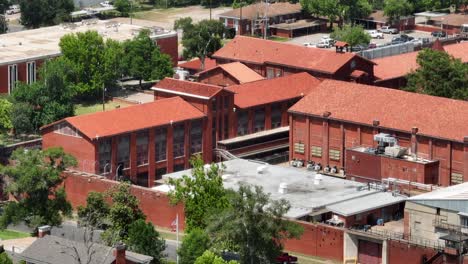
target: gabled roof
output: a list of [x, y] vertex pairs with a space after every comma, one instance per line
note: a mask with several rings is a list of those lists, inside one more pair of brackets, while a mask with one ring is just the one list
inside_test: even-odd
[[223, 88], [219, 86], [210, 84], [206, 84], [197, 82], [181, 80], [170, 78], [165, 78], [150, 89], [157, 91], [161, 91], [181, 95], [192, 97], [196, 97], [202, 99], [208, 99], [214, 96], [223, 90]]
[[[264, 17], [265, 15], [269, 17], [274, 17], [283, 15], [294, 14], [300, 13], [302, 11], [302, 7], [299, 3], [295, 4], [292, 4], [288, 2], [279, 2], [268, 4], [268, 6], [264, 2], [253, 4], [242, 7], [242, 19], [251, 19], [249, 20], [255, 19], [258, 17]], [[241, 8], [238, 8], [225, 12], [219, 15], [219, 17], [237, 18], [239, 19], [241, 15]]]
[[192, 105], [179, 97], [174, 97], [160, 100], [154, 102], [131, 106], [124, 108], [84, 115], [70, 117], [41, 128], [41, 130], [54, 124], [65, 121], [69, 123], [83, 134], [90, 139], [101, 137], [106, 137], [154, 127], [187, 120], [202, 118], [205, 115]]
[[411, 132], [412, 127], [417, 127], [422, 135], [455, 141], [464, 142], [464, 136], [468, 136], [468, 102], [444, 98], [367, 85], [331, 80], [325, 80], [303, 99], [290, 108], [289, 112], [322, 117], [325, 112], [331, 112], [330, 119], [342, 120], [372, 126], [374, 120], [379, 120], [381, 127], [402, 131]]
[[[199, 71], [201, 70], [201, 63], [200, 59], [197, 58], [183, 63], [178, 64], [178, 67], [185, 69]], [[205, 66], [204, 70], [207, 70], [216, 67], [216, 60], [209, 58], [205, 58]]]
[[216, 69], [221, 69], [228, 74], [238, 81], [240, 84], [250, 82], [256, 81], [265, 79], [264, 78], [264, 77], [260, 75], [248, 67], [243, 64], [239, 62], [231, 62], [233, 63], [221, 64], [211, 69], [206, 70], [199, 73], [198, 72], [199, 77], [207, 73], [211, 72]]
[[286, 76], [272, 79], [253, 82], [228, 87], [227, 89], [235, 93], [234, 100], [235, 105], [240, 108], [245, 108], [292, 99], [300, 97], [305, 95], [315, 88], [321, 81], [305, 72]]
[[[76, 263], [76, 258], [86, 259], [89, 255], [86, 251], [86, 247], [83, 243], [49, 235], [38, 239], [21, 253], [20, 258], [27, 261], [28, 263], [41, 264], [45, 263], [50, 264]], [[93, 246], [93, 253], [91, 258], [89, 264], [110, 264], [115, 262], [115, 257], [113, 253], [113, 248], [96, 243]], [[128, 251], [125, 251], [126, 259], [134, 263], [148, 263], [153, 260], [153, 257], [143, 255]]]
[[[381, 80], [385, 80], [403, 77], [410, 73], [410, 72], [419, 68], [419, 64], [417, 62], [417, 56], [419, 52], [411, 52], [398, 55], [375, 59], [373, 61], [377, 64], [374, 68], [374, 74], [377, 79]], [[468, 63], [468, 42], [464, 42], [460, 43], [443, 46], [439, 46], [440, 42], [435, 45], [434, 49], [439, 50], [442, 48], [446, 52], [451, 55], [455, 58], [460, 59], [464, 63]]]
[[352, 59], [359, 56], [353, 53], [345, 53], [290, 44], [250, 37], [240, 36], [236, 36], [233, 40], [229, 42], [215, 53], [212, 57], [216, 59], [226, 59], [243, 62], [258, 64], [267, 64], [283, 65], [295, 68], [333, 74]]

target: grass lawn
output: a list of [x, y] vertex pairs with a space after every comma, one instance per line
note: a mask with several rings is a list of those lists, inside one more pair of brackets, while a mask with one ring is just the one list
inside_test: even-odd
[[[75, 115], [80, 115], [92, 113], [99, 112], [103, 110], [102, 105], [101, 103], [97, 103], [93, 104], [77, 104], [75, 110]], [[119, 105], [121, 108], [126, 107], [130, 105], [122, 102], [118, 102], [108, 101], [105, 105], [105, 109], [106, 111], [116, 109]]]
[[4, 230], [0, 230], [0, 238], [1, 240], [5, 240], [21, 238], [30, 237], [30, 234], [16, 231], [6, 229]]

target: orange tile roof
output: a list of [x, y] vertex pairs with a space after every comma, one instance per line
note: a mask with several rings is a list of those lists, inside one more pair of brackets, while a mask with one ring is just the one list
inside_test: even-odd
[[334, 73], [349, 61], [359, 55], [352, 53], [338, 53], [333, 51], [290, 44], [250, 37], [240, 36], [236, 36], [233, 40], [229, 42], [222, 48], [215, 53], [212, 57], [216, 59], [227, 59], [236, 61], [247, 62], [258, 64], [270, 63], [271, 64], [285, 65], [296, 68], [328, 73]]
[[[416, 60], [417, 58], [418, 52], [411, 52], [407, 53], [398, 55], [375, 59], [373, 61], [377, 64], [374, 68], [374, 74], [376, 78], [382, 80], [386, 80], [405, 76], [413, 70], [415, 70], [420, 67]], [[468, 63], [468, 42], [459, 43], [443, 46], [443, 48], [447, 53], [460, 60], [464, 63]]]
[[[166, 99], [158, 100], [153, 102], [102, 112], [83, 115], [66, 118], [60, 121], [65, 121], [69, 123], [90, 139], [101, 137], [106, 137], [154, 127], [177, 122], [194, 119], [203, 118], [205, 115], [193, 106], [179, 97], [173, 97]], [[56, 123], [54, 123], [41, 128], [41, 130]]]
[[[268, 9], [266, 8], [266, 4], [262, 2], [262, 3], [253, 4], [246, 6], [242, 7], [242, 19], [248, 19], [252, 20], [258, 17], [264, 17], [266, 14], [269, 18], [284, 15], [301, 13], [302, 8], [300, 4], [292, 4], [288, 2], [280, 2], [268, 4]], [[219, 17], [240, 18], [241, 9], [237, 8], [232, 10], [225, 12], [219, 15]]]
[[307, 94], [319, 84], [321, 81], [305, 72], [286, 76], [267, 80], [263, 80], [239, 85], [230, 86], [226, 89], [235, 93], [234, 100], [235, 105], [240, 108], [246, 108], [271, 103], [287, 100], [303, 96]]
[[[178, 66], [178, 67], [191, 70], [200, 71], [201, 69], [201, 63], [200, 59], [197, 58], [183, 63], [179, 63]], [[216, 67], [216, 60], [214, 60], [210, 58], [205, 58], [205, 69], [203, 70], [207, 70]]]
[[215, 69], [220, 68], [241, 83], [245, 83], [255, 81], [262, 80], [265, 78], [243, 64], [239, 62], [231, 62], [233, 63], [221, 64], [211, 69], [206, 70], [199, 73], [198, 75], [201, 76]]
[[184, 94], [193, 95], [203, 97], [205, 97], [205, 99], [210, 98], [215, 95], [219, 92], [223, 90], [223, 88], [219, 86], [215, 85], [201, 83], [197, 82], [187, 81], [170, 78], [165, 78], [153, 86], [153, 90], [161, 89], [173, 91], [177, 93]]
[[464, 101], [413, 93], [392, 89], [334, 80], [325, 80], [296, 104], [290, 108], [289, 112], [318, 116], [322, 116], [324, 112], [331, 112], [330, 119], [343, 120], [372, 126], [374, 120], [379, 120], [381, 127], [396, 130], [410, 132], [412, 127], [417, 127], [420, 134], [428, 136], [462, 142], [468, 134], [468, 102]]

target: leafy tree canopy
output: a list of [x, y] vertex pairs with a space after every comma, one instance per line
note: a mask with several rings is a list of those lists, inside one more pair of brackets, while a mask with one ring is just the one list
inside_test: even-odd
[[229, 261], [229, 262], [224, 260], [219, 256], [218, 256], [214, 253], [208, 250], [206, 250], [201, 256], [197, 258], [195, 262], [192, 263], [197, 264], [235, 264], [239, 262], [233, 261]]
[[417, 61], [420, 66], [417, 70], [409, 74], [407, 77], [408, 82], [405, 90], [415, 92], [456, 99], [468, 100], [468, 65], [463, 63], [458, 59], [454, 58], [445, 52], [429, 49], [425, 49], [418, 54]]
[[331, 35], [335, 39], [347, 42], [351, 47], [361, 44], [365, 44], [365, 45], [369, 44], [371, 37], [364, 31], [363, 27], [359, 25], [353, 26], [349, 25], [345, 25], [342, 29], [336, 27]]
[[176, 188], [168, 194], [173, 203], [183, 202], [185, 207], [186, 225], [188, 232], [194, 228], [205, 228], [207, 225], [208, 215], [219, 212], [229, 206], [229, 202], [222, 181], [220, 169], [217, 164], [212, 164], [208, 170], [204, 168], [203, 160], [199, 156], [191, 159], [192, 168], [192, 176], [185, 175], [179, 179], [170, 179], [169, 184]]
[[11, 157], [12, 165], [0, 167], [0, 173], [4, 175], [7, 179], [7, 191], [16, 198], [17, 202], [11, 202], [6, 205], [4, 214], [0, 218], [0, 228], [6, 228], [8, 224], [20, 220], [24, 220], [32, 227], [37, 227], [41, 225], [57, 225], [61, 223], [63, 215], [71, 214], [71, 205], [66, 199], [66, 195], [63, 188], [59, 187], [63, 180], [62, 173], [66, 168], [76, 166], [76, 162], [75, 158], [68, 154], [64, 153], [63, 149], [59, 148], [51, 148], [46, 150], [30, 150], [18, 149], [14, 151]]
[[185, 59], [198, 58], [201, 60], [202, 69], [204, 70], [205, 58], [209, 56], [222, 47], [222, 39], [226, 31], [225, 25], [217, 20], [203, 20], [195, 24], [193, 24], [191, 19], [187, 18], [182, 18], [175, 21], [175, 29], [179, 28], [183, 30], [183, 34], [182, 43], [184, 47], [183, 55]]
[[12, 104], [13, 103], [9, 102], [6, 98], [0, 98], [0, 132], [4, 132], [9, 130], [13, 128], [13, 125], [11, 120]]
[[8, 32], [8, 22], [5, 16], [0, 16], [0, 34], [3, 34]]
[[193, 228], [189, 233], [184, 236], [182, 243], [178, 251], [179, 259], [180, 264], [193, 264], [198, 257], [202, 255], [205, 251], [209, 249], [211, 245], [209, 236], [205, 231], [197, 228]]
[[303, 228], [298, 224], [282, 219], [284, 215], [290, 208], [289, 203], [285, 200], [278, 200], [274, 201], [269, 198], [269, 195], [264, 193], [261, 187], [255, 186], [241, 185], [236, 194], [231, 197], [230, 201], [232, 206], [216, 216], [212, 217], [211, 222], [207, 229], [209, 234], [214, 237], [214, 244], [219, 245], [231, 245], [230, 251], [239, 252], [241, 263], [252, 263], [265, 264], [274, 263], [277, 256], [279, 256], [283, 248], [284, 240], [294, 238], [299, 239], [303, 232]]
[[103, 238], [110, 247], [119, 241], [126, 241], [129, 235], [129, 229], [131, 224], [136, 221], [141, 219], [144, 220], [145, 216], [139, 207], [139, 201], [131, 192], [131, 186], [127, 183], [121, 183], [110, 190], [109, 194], [108, 194], [112, 201], [112, 205], [110, 209], [108, 218], [111, 225], [103, 234]]
[[0, 14], [5, 14], [5, 13], [9, 8], [11, 4], [9, 0], [0, 0]]
[[406, 0], [385, 0], [384, 5], [384, 15], [388, 17], [390, 22], [399, 21], [400, 17], [406, 16], [412, 14], [413, 8], [412, 4]]
[[29, 85], [21, 83], [13, 90], [12, 97], [14, 104], [12, 108], [11, 119], [16, 132], [19, 133], [25, 133], [36, 132], [42, 126], [56, 121], [66, 117], [74, 115], [74, 105], [72, 101], [74, 94], [74, 90], [72, 82], [75, 80], [75, 68], [66, 59], [58, 58], [45, 63], [41, 68], [39, 81], [33, 83]]
[[155, 229], [152, 223], [146, 223], [143, 219], [139, 219], [131, 224], [129, 227], [129, 231], [128, 235], [127, 244], [130, 250], [134, 252], [154, 257], [152, 264], [160, 264], [165, 263], [163, 259], [164, 256], [163, 251], [166, 249], [165, 240], [161, 238], [159, 234]]
[[300, 2], [304, 10], [305, 10], [312, 15], [317, 16], [323, 16], [328, 17], [330, 24], [331, 29], [333, 22], [339, 19], [341, 24], [343, 21], [354, 22], [354, 19], [367, 17], [372, 11], [372, 7], [367, 0], [300, 0]]
[[6, 252], [2, 252], [1, 254], [0, 252], [0, 263], [3, 264], [13, 264], [13, 263], [11, 259]]
[[94, 228], [101, 229], [106, 227], [107, 218], [109, 214], [110, 208], [104, 198], [104, 194], [97, 192], [90, 192], [87, 197], [86, 202], [86, 207], [80, 206], [77, 208], [78, 216], [80, 220], [80, 224], [85, 226], [89, 226]]
[[19, 3], [21, 11], [21, 16], [20, 23], [29, 28], [37, 28], [43, 26], [47, 26], [57, 24], [61, 22], [70, 18], [70, 14], [74, 9], [74, 5], [73, 0], [33, 0], [35, 1], [27, 0], [19, 0]]
[[129, 16], [128, 15], [131, 11], [131, 5], [130, 1], [132, 0], [115, 0], [114, 3], [114, 7], [125, 16]]

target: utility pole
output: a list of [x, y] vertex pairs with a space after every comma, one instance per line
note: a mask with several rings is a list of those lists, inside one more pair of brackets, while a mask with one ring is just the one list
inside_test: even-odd
[[209, 5], [209, 11], [210, 11], [209, 15], [209, 19], [212, 20], [212, 0], [210, 0]]
[[105, 92], [106, 90], [104, 84], [102, 86], [102, 101], [103, 113], [105, 110]]
[[133, 10], [133, 0], [130, 0], [130, 23], [132, 26], [132, 22]]

